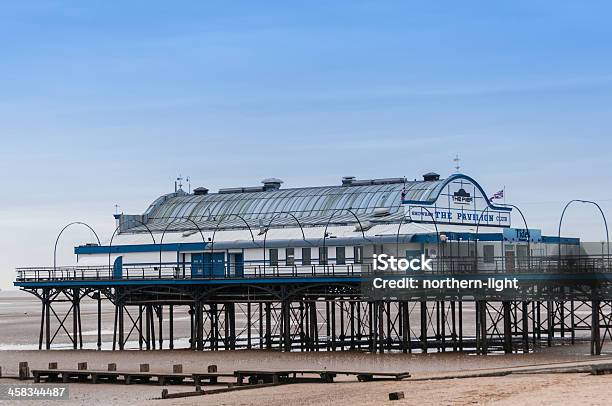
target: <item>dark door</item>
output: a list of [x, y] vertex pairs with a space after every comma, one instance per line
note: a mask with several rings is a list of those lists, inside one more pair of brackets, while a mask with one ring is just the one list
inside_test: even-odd
[[233, 264], [232, 262], [235, 277], [243, 277], [244, 275], [244, 257], [242, 253], [235, 253], [230, 255], [234, 256], [233, 257]]
[[191, 254], [191, 277], [194, 278], [200, 278], [204, 277], [203, 266], [203, 254], [201, 253], [197, 253], [195, 254]]
[[120, 256], [115, 259], [113, 267], [113, 278], [116, 279], [122, 279], [122, 256]]

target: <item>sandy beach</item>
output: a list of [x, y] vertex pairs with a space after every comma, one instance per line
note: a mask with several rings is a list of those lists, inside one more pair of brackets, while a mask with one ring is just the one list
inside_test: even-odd
[[[336, 369], [390, 371], [409, 370], [413, 377], [403, 381], [357, 382], [354, 377], [340, 376], [334, 384], [297, 384], [191, 398], [160, 400], [162, 387], [153, 385], [89, 384], [70, 384], [70, 405], [138, 404], [183, 405], [342, 405], [421, 404], [425, 405], [516, 404], [537, 405], [554, 403], [571, 405], [586, 404], [609, 404], [608, 400], [612, 393], [612, 376], [593, 376], [585, 373], [545, 374], [525, 374], [504, 376], [438, 380], [425, 380], [421, 379], [484, 372], [534, 369], [539, 365], [582, 365], [594, 362], [612, 362], [612, 357], [591, 357], [580, 352], [588, 349], [585, 345], [572, 347], [556, 348], [528, 355], [490, 356], [483, 357], [448, 353], [444, 354], [414, 355], [391, 354], [383, 355], [355, 354], [346, 352], [310, 354], [251, 351], [220, 352], [158, 351], [145, 352], [131, 351], [118, 352], [104, 351], [1, 351], [0, 358], [4, 375], [16, 375], [18, 361], [28, 361], [32, 368], [46, 368], [48, 362], [57, 361], [60, 368], [76, 368], [77, 362], [87, 361], [89, 369], [105, 369], [107, 363], [115, 362], [120, 370], [137, 371], [140, 363], [151, 363], [151, 371], [170, 372], [172, 364], [182, 363], [186, 372], [203, 371], [206, 365], [216, 364], [222, 372], [253, 368], [268, 370], [281, 369]], [[388, 401], [388, 392], [403, 391], [407, 398], [394, 402]], [[193, 386], [167, 386], [171, 393], [191, 391]], [[18, 383], [16, 379], [3, 379], [0, 383]], [[21, 404], [41, 404], [33, 401]]]
[[[593, 376], [584, 373], [560, 374], [524, 374], [503, 376], [436, 380], [443, 377], [495, 371], [526, 371], [541, 365], [584, 365], [594, 362], [612, 362], [612, 355], [590, 357], [588, 343], [543, 348], [532, 354], [493, 355], [483, 356], [453, 353], [406, 354], [394, 353], [380, 355], [346, 351], [310, 353], [251, 350], [200, 352], [186, 350], [128, 351], [64, 350], [36, 351], [39, 325], [37, 299], [21, 292], [0, 292], [0, 364], [4, 378], [0, 380], [2, 384], [19, 382], [9, 377], [18, 375], [18, 362], [27, 361], [31, 368], [46, 368], [49, 362], [57, 362], [60, 368], [76, 369], [78, 362], [87, 362], [90, 370], [105, 370], [108, 363], [116, 363], [119, 371], [138, 371], [140, 363], [149, 363], [153, 372], [170, 372], [173, 364], [182, 364], [185, 372], [204, 372], [208, 365], [217, 364], [219, 372], [232, 372], [238, 369], [277, 370], [284, 369], [394, 372], [409, 371], [413, 377], [403, 381], [357, 382], [355, 377], [339, 376], [334, 384], [313, 383], [288, 385], [189, 398], [160, 400], [162, 387], [154, 385], [88, 384], [70, 384], [70, 400], [63, 403], [68, 405], [149, 404], [172, 405], [347, 405], [416, 404], [427, 405], [520, 404], [535, 405], [555, 403], [571, 405], [578, 404], [607, 404], [612, 392], [612, 376]], [[193, 391], [193, 385], [175, 385], [166, 387], [171, 393]], [[388, 401], [388, 392], [403, 391], [406, 399], [392, 402]], [[84, 316], [84, 330], [94, 329], [96, 318]], [[86, 348], [94, 348], [95, 334], [85, 335]], [[113, 331], [105, 331], [105, 349]], [[105, 312], [105, 323], [112, 322], [112, 314]], [[23, 401], [19, 404], [43, 404], [39, 401]], [[6, 400], [0, 404], [11, 404]]]

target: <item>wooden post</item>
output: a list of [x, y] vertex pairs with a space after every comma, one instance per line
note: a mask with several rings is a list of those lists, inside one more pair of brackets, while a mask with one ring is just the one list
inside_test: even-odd
[[29, 379], [30, 373], [28, 362], [19, 362], [19, 380], [25, 380]]

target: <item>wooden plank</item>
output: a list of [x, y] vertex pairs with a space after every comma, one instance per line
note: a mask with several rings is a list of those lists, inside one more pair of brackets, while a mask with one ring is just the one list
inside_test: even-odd
[[337, 375], [356, 375], [359, 381], [390, 380], [402, 380], [411, 376], [409, 372], [368, 372], [346, 371], [320, 370], [287, 370], [271, 371], [239, 370], [234, 372], [239, 384], [243, 383], [244, 378], [250, 377], [251, 383], [255, 379], [263, 378], [264, 382], [269, 381], [281, 380], [304, 381], [304, 380], [296, 377], [296, 375], [318, 375], [320, 380], [328, 383], [332, 382]]
[[230, 392], [235, 391], [254, 389], [276, 386], [283, 385], [283, 383], [267, 383], [265, 384], [258, 384], [238, 386], [230, 386], [226, 388], [213, 389], [204, 391], [202, 390], [191, 391], [187, 392], [169, 393], [167, 389], [162, 390], [162, 399], [180, 398], [197, 396], [210, 395]]

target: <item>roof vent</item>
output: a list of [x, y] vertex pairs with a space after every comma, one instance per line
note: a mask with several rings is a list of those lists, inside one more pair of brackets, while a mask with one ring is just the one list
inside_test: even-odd
[[432, 172], [430, 172], [423, 175], [423, 180], [426, 181], [437, 181], [440, 179], [440, 175], [436, 173]]
[[384, 217], [390, 215], [390, 209], [386, 207], [379, 207], [381, 208], [376, 208], [373, 213], [374, 216], [377, 217]]
[[367, 221], [363, 221], [355, 226], [354, 232], [360, 232], [367, 231], [373, 227], [375, 225], [371, 222], [366, 220]]
[[264, 186], [259, 187], [259, 186], [255, 187], [243, 187], [227, 188], [219, 189], [218, 193], [221, 194], [227, 194], [246, 193], [260, 192], [264, 191]]
[[194, 195], [204, 195], [208, 194], [209, 189], [208, 189], [204, 187], [198, 187], [194, 189], [193, 192]]
[[351, 176], [345, 176], [343, 177], [342, 178], [342, 186], [350, 186], [356, 178], [357, 177]]
[[405, 183], [407, 179], [403, 178], [383, 178], [379, 179], [363, 179], [365, 180], [357, 179], [353, 179], [350, 185], [353, 186], [379, 185], [394, 184]]
[[275, 178], [267, 178], [263, 180], [262, 179], [263, 186], [264, 184], [263, 188], [265, 191], [272, 190], [278, 190], [283, 182], [281, 179]]

